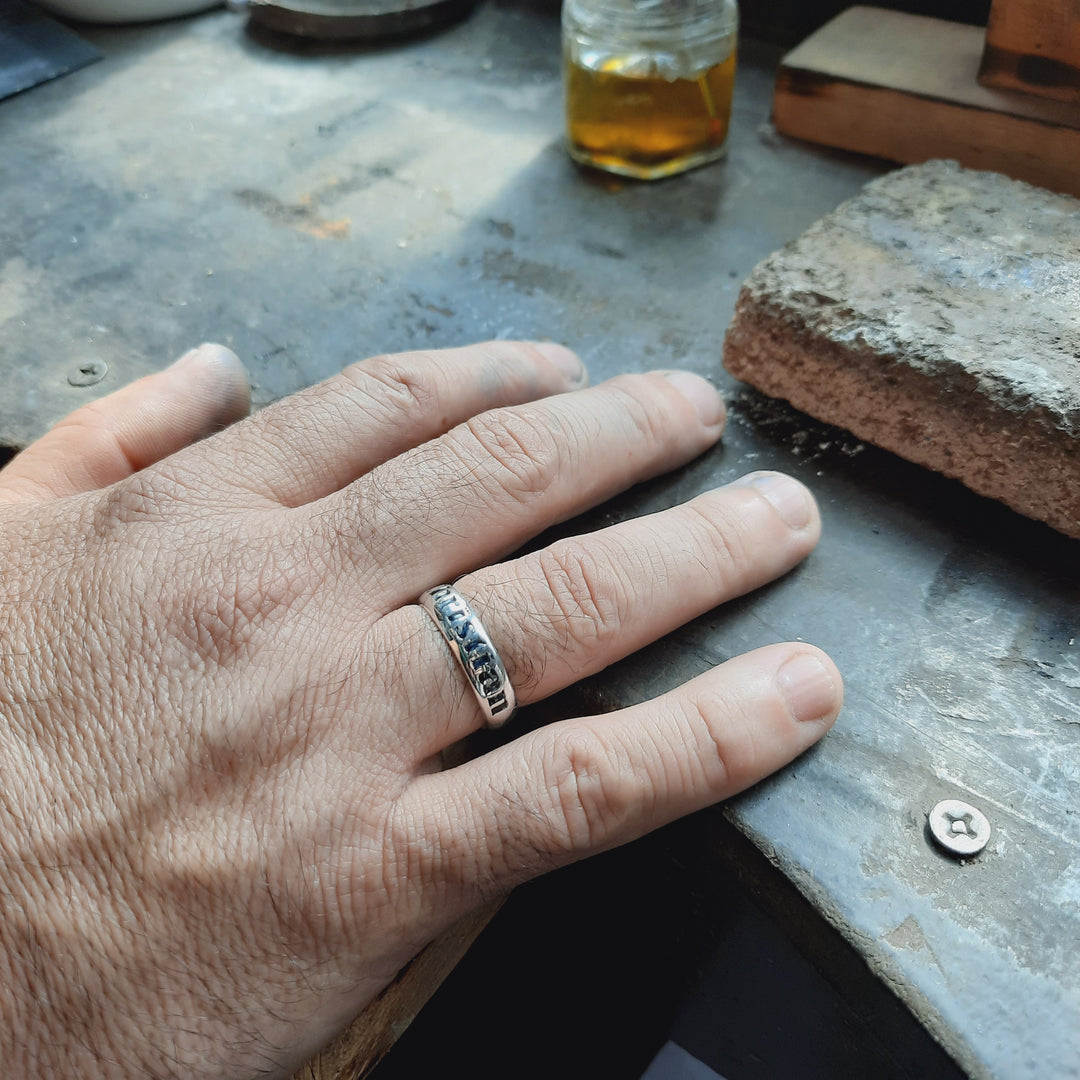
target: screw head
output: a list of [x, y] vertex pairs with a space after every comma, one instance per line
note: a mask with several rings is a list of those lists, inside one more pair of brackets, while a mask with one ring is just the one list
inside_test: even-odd
[[951, 854], [967, 856], [976, 854], [985, 848], [991, 833], [989, 821], [983, 813], [976, 808], [960, 800], [948, 799], [937, 803], [927, 816], [931, 833], [938, 845]]
[[108, 365], [104, 360], [97, 359], [85, 361], [79, 364], [68, 373], [67, 380], [71, 386], [84, 387], [95, 385], [104, 379], [108, 371]]

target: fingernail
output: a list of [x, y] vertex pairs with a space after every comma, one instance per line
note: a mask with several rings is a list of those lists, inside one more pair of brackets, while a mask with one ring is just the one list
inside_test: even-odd
[[190, 350], [184, 354], [170, 365], [170, 369], [180, 369], [196, 363], [206, 366], [214, 366], [227, 368], [231, 371], [244, 371], [243, 365], [235, 353], [224, 346], [211, 343], [205, 343], [195, 348]]
[[725, 414], [722, 398], [716, 388], [704, 378], [694, 373], [686, 371], [670, 371], [663, 373], [668, 381], [691, 402], [703, 424], [710, 427], [717, 426], [723, 422]]
[[816, 655], [809, 653], [800, 653], [782, 665], [776, 676], [776, 684], [787, 702], [795, 719], [801, 722], [817, 721], [832, 715], [837, 706], [837, 688], [829, 671]]
[[735, 481], [731, 486], [745, 486], [755, 488], [769, 501], [788, 525], [794, 529], [801, 529], [809, 524], [813, 515], [813, 500], [808, 490], [799, 482], [784, 474], [776, 472], [753, 472]]
[[533, 347], [539, 352], [563, 373], [572, 387], [580, 387], [585, 385], [588, 378], [586, 370], [582, 361], [572, 350], [556, 343], [548, 342], [535, 342]]
[[182, 377], [187, 380], [185, 391], [191, 397], [202, 401], [208, 425], [207, 433], [229, 424], [247, 415], [250, 409], [251, 384], [247, 371], [237, 355], [222, 345], [204, 344], [189, 351], [172, 364], [168, 370], [184, 372], [190, 368]]

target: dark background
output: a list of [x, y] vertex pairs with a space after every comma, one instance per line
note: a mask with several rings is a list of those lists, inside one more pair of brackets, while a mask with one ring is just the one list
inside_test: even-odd
[[[829, 927], [775, 868], [714, 807], [625, 847], [555, 873], [518, 889], [375, 1072], [372, 1080], [411, 1080], [440, 1075], [447, 1064], [469, 1080], [606, 1078], [637, 1080], [666, 1041], [672, 1041], [727, 1080], [962, 1080], [963, 1074], [840, 936]], [[657, 1080], [697, 1080], [665, 1071]]]
[[[741, 0], [740, 7], [743, 32], [747, 35], [785, 44], [794, 44], [835, 16], [853, 5], [844, 0]], [[869, 6], [893, 9], [967, 23], [986, 25], [991, 4], [988, 0], [874, 0]]]

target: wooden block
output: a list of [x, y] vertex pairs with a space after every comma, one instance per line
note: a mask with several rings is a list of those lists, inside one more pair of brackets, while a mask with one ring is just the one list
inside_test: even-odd
[[500, 898], [470, 913], [429, 944], [357, 1018], [339, 1037], [293, 1075], [292, 1080], [360, 1080], [368, 1075], [404, 1032], [423, 1006], [466, 953], [471, 944], [497, 912], [504, 901]]
[[1080, 102], [1080, 3], [1060, 0], [993, 0], [988, 25], [979, 81], [985, 85], [1023, 91], [1062, 101]]
[[732, 374], [822, 420], [845, 427], [861, 438], [954, 478], [1074, 537], [1080, 537], [1080, 202], [991, 173], [963, 170], [954, 163], [938, 161], [899, 170], [876, 181], [756, 268], [742, 288], [724, 347], [724, 364]]
[[784, 58], [776, 80], [773, 115], [777, 130], [799, 138], [908, 163], [917, 163], [934, 158], [954, 158], [968, 167], [993, 170], [1055, 190], [1080, 195], [1080, 107], [980, 85], [977, 78], [984, 40], [979, 28], [926, 17], [856, 6], [834, 19]]

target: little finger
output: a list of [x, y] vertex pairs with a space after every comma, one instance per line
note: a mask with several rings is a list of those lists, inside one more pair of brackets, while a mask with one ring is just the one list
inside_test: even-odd
[[430, 853], [434, 901], [447, 902], [446, 889], [469, 905], [480, 896], [511, 887], [547, 870], [634, 839], [677, 818], [734, 795], [791, 761], [824, 735], [836, 719], [842, 700], [842, 680], [830, 658], [812, 646], [790, 643], [766, 647], [734, 659], [660, 697], [618, 712], [562, 722], [537, 730], [482, 757], [445, 772], [416, 777], [407, 788], [399, 808], [413, 824], [417, 847]]

